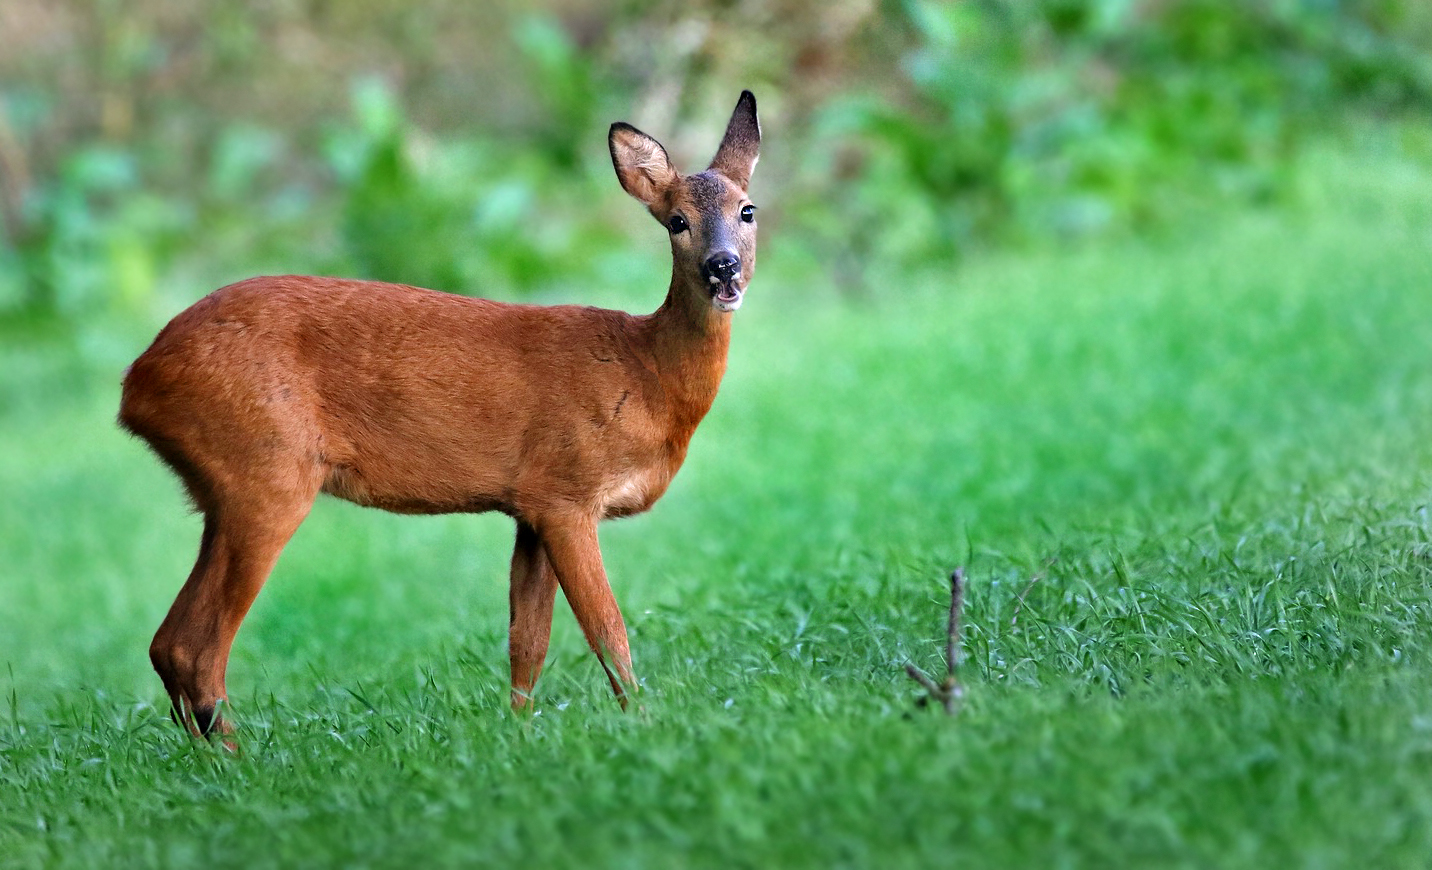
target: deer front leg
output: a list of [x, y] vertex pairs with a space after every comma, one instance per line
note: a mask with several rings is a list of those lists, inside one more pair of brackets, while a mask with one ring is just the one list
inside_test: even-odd
[[600, 554], [595, 517], [568, 517], [555, 522], [544, 523], [541, 528], [542, 541], [560, 585], [589, 644], [601, 663], [623, 708], [627, 707], [629, 691], [635, 689], [627, 634], [623, 619], [609, 585]]
[[519, 520], [511, 566], [509, 648], [511, 671], [511, 704], [514, 711], [532, 707], [532, 691], [543, 666], [549, 643], [554, 599], [558, 582], [540, 538], [533, 527]]

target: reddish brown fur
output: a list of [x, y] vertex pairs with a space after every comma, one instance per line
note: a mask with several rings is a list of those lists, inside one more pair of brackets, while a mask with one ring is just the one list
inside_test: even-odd
[[321, 491], [361, 504], [404, 513], [503, 511], [518, 521], [511, 571], [510, 649], [513, 707], [526, 706], [546, 654], [555, 589], [560, 585], [622, 703], [633, 682], [625, 627], [602, 566], [596, 528], [599, 520], [646, 511], [663, 494], [685, 457], [692, 433], [713, 402], [725, 368], [731, 317], [717, 307], [701, 266], [713, 251], [734, 251], [740, 258], [739, 291], [744, 291], [754, 268], [755, 224], [739, 217], [759, 141], [754, 100], [747, 92], [739, 102], [712, 169], [688, 178], [675, 173], [658, 143], [626, 125], [613, 125], [610, 147], [620, 180], [663, 224], [680, 212], [691, 230], [672, 234], [673, 275], [666, 300], [654, 314], [641, 316], [587, 307], [510, 305], [392, 284], [299, 276], [254, 278], [217, 290], [174, 318], [125, 377], [120, 422], [148, 442], [182, 479], [205, 520], [198, 561], [151, 644], [151, 657], [181, 721], [198, 735], [228, 728], [218, 714], [229, 650], [239, 626], [281, 551]]

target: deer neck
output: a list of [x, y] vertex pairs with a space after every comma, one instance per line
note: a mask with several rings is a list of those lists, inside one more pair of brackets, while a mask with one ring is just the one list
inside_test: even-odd
[[725, 371], [732, 314], [718, 311], [711, 305], [705, 288], [689, 286], [674, 275], [666, 300], [646, 321], [648, 343], [657, 374], [674, 420], [686, 439], [711, 407]]

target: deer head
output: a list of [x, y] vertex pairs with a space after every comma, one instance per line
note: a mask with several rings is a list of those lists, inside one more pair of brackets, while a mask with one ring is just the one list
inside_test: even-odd
[[760, 132], [754, 95], [744, 90], [732, 114], [720, 147], [707, 170], [685, 177], [674, 169], [661, 143], [626, 123], [612, 124], [608, 140], [615, 170], [624, 189], [643, 204], [670, 233], [673, 256], [673, 293], [682, 292], [725, 314], [740, 308], [744, 292], [754, 272], [756, 245], [756, 209], [747, 196], [748, 184], [759, 154]]

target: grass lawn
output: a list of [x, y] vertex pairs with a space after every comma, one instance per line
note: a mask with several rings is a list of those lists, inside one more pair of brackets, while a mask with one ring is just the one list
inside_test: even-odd
[[[650, 515], [604, 526], [604, 550], [644, 683], [641, 713], [622, 715], [563, 604], [533, 718], [506, 713], [506, 574], [511, 522], [499, 516], [407, 519], [324, 500], [289, 547], [237, 640], [228, 683], [244, 749], [237, 758], [189, 741], [167, 720], [146, 644], [190, 566], [200, 530], [168, 472], [113, 425], [119, 374], [160, 323], [97, 322], [70, 339], [0, 339], [0, 848], [0, 866], [48, 866], [1197, 867], [1427, 867], [1432, 844], [1432, 176], [1389, 158], [1368, 164], [1332, 156], [1309, 161], [1296, 206], [1260, 212], [1218, 211], [1149, 240], [1001, 255], [874, 286], [869, 300], [840, 301], [767, 238], [767, 258], [738, 319], [728, 380], [672, 490]], [[948, 570], [968, 568], [966, 711], [956, 720], [917, 707], [903, 663], [939, 668]], [[627, 304], [654, 307], [656, 289]]]

